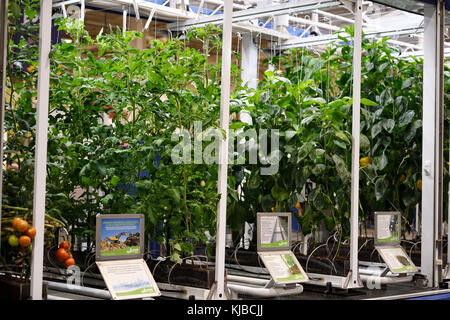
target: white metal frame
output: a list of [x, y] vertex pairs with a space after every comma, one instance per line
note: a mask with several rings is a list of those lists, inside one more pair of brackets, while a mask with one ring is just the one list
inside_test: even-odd
[[[4, 127], [5, 94], [6, 92], [6, 74], [7, 52], [7, 43], [8, 39], [7, 26], [8, 4], [8, 0], [0, 0], [0, 20], [5, 22], [0, 26], [0, 153], [1, 165], [3, 165], [3, 144], [5, 128]], [[0, 170], [0, 230], [2, 226], [1, 223], [2, 210], [3, 170]], [[1, 249], [1, 242], [0, 247]]]
[[[431, 278], [430, 286], [438, 286], [442, 275], [442, 234], [441, 226], [442, 212], [436, 204], [442, 199], [442, 186], [440, 170], [434, 170], [442, 167], [442, 157], [438, 157], [442, 151], [442, 116], [440, 116], [442, 105], [442, 69], [443, 47], [442, 43], [443, 11], [443, 0], [438, 0], [439, 6], [426, 6], [425, 14], [424, 61], [424, 126], [424, 149], [422, 206], [423, 214], [422, 272]], [[43, 241], [44, 236], [46, 168], [48, 112], [49, 61], [51, 30], [51, 0], [41, 0], [38, 87], [37, 112], [36, 151], [33, 209], [33, 223], [37, 230], [32, 258], [31, 298], [38, 300], [42, 298]], [[353, 121], [351, 219], [351, 235], [350, 272], [347, 279], [347, 288], [354, 288], [362, 286], [358, 271], [358, 239], [359, 147], [359, 126], [360, 104], [362, 10], [362, 0], [356, 0], [353, 75], [354, 79], [353, 90]], [[227, 153], [228, 137], [221, 141], [218, 190], [221, 197], [218, 208], [216, 246], [216, 282], [215, 299], [225, 299], [226, 293], [225, 268], [225, 241], [227, 185]], [[230, 83], [231, 47], [231, 37], [234, 20], [244, 21], [250, 17], [247, 13], [233, 14], [233, 4], [230, 0], [224, 2], [224, 16], [215, 17], [217, 24], [224, 24], [221, 106], [221, 127], [228, 135]], [[151, 12], [156, 7], [159, 11], [163, 6], [141, 1], [135, 1], [138, 6]], [[275, 7], [285, 14], [299, 9], [292, 5], [286, 4]], [[132, 0], [114, 0], [121, 5], [132, 5]], [[178, 9], [164, 7], [164, 10], [173, 10], [173, 16], [179, 17]], [[197, 15], [184, 12], [185, 19], [197, 18]], [[264, 8], [265, 12], [252, 12], [260, 16], [267, 15], [268, 8]], [[207, 23], [206, 19], [196, 19], [197, 23]], [[336, 1], [324, 1], [329, 5], [336, 5]], [[315, 0], [307, 2], [313, 9]], [[188, 28], [190, 22], [181, 26]]]
[[443, 0], [438, 0], [438, 5], [425, 4], [424, 11], [425, 24], [424, 29], [424, 53], [423, 84], [423, 135], [422, 158], [422, 229], [421, 272], [428, 277], [429, 286], [437, 288], [442, 279], [442, 199], [443, 195], [442, 176], [443, 154], [443, 87], [443, 19], [444, 15]]
[[226, 299], [227, 293], [225, 285], [225, 256], [226, 234], [227, 193], [228, 157], [229, 114], [231, 70], [232, 23], [232, 0], [225, 2], [224, 10], [223, 33], [222, 62], [221, 88], [220, 111], [220, 128], [225, 132], [225, 137], [221, 139], [219, 150], [219, 164], [218, 191], [220, 198], [218, 207], [216, 239], [216, 251], [215, 282], [216, 286], [214, 292], [216, 300]]
[[33, 300], [42, 300], [42, 294], [43, 263], [44, 247], [44, 233], [45, 211], [46, 187], [47, 149], [48, 113], [49, 87], [50, 61], [49, 57], [51, 45], [51, 26], [52, 0], [41, 0], [40, 13], [39, 48], [38, 82], [37, 86], [36, 125], [36, 140], [35, 155], [34, 178], [33, 213], [33, 224], [37, 231], [35, 236], [32, 254], [31, 277], [31, 296]]
[[363, 287], [359, 277], [358, 262], [359, 217], [359, 168], [360, 146], [360, 111], [361, 89], [361, 74], [362, 28], [362, 0], [357, 0], [355, 4], [355, 20], [353, 50], [353, 97], [352, 120], [352, 156], [351, 189], [351, 204], [350, 227], [350, 270], [348, 288], [354, 288]]

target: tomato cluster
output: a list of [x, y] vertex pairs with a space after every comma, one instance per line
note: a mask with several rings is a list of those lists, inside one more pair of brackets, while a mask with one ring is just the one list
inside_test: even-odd
[[70, 267], [71, 265], [75, 265], [75, 261], [71, 253], [70, 252], [70, 246], [68, 242], [67, 241], [64, 241], [60, 242], [59, 247], [56, 253], [56, 257], [59, 261], [63, 262], [66, 267]]
[[31, 226], [27, 221], [17, 217], [12, 220], [12, 226], [15, 232], [8, 237], [8, 244], [12, 247], [16, 247], [20, 246], [23, 249], [28, 249], [30, 253], [32, 247], [31, 243], [34, 238], [36, 234], [36, 230], [35, 227]]

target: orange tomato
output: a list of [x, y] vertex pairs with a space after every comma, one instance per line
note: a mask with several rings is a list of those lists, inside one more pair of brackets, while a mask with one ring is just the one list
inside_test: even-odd
[[69, 258], [65, 260], [64, 263], [66, 267], [68, 267], [72, 265], [75, 265], [75, 260], [73, 258]]
[[19, 245], [23, 248], [24, 248], [28, 247], [31, 243], [31, 239], [30, 237], [26, 235], [22, 235], [19, 239]]
[[15, 217], [12, 222], [12, 226], [16, 231], [17, 225], [17, 223], [21, 220], [22, 220], [21, 218], [17, 217]]
[[28, 229], [25, 231], [26, 232], [24, 233], [32, 239], [34, 239], [34, 238], [36, 235], [36, 231], [35, 227], [31, 226], [32, 227]]
[[24, 220], [20, 219], [21, 220], [17, 222], [16, 226], [16, 230], [20, 232], [26, 232], [24, 231], [28, 230], [28, 222]]

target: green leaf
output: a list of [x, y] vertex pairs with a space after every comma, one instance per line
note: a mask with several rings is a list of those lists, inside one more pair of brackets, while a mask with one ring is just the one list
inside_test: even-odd
[[388, 163], [388, 159], [384, 152], [382, 155], [374, 158], [374, 162], [378, 170], [382, 170], [386, 167]]
[[366, 98], [361, 98], [360, 103], [367, 106], [378, 106], [378, 104], [377, 103], [370, 100]]
[[119, 182], [120, 178], [118, 176], [114, 176], [112, 177], [110, 182], [113, 187], [116, 187]]
[[399, 126], [402, 127], [403, 127], [409, 124], [412, 120], [415, 115], [415, 112], [412, 110], [408, 110], [399, 117]]
[[411, 86], [413, 82], [414, 78], [408, 78], [404, 80], [403, 80], [401, 88], [401, 90], [403, 90], [407, 88], [411, 87]]
[[332, 157], [333, 161], [334, 161], [337, 172], [340, 178], [344, 181], [350, 179], [350, 174], [347, 168], [345, 163], [342, 158], [335, 154]]
[[[182, 262], [180, 255], [178, 252], [173, 252], [175, 253], [172, 253], [171, 257], [171, 261], [175, 262], [176, 263], [181, 264]], [[180, 250], [181, 252], [181, 247]]]
[[340, 139], [349, 144], [351, 144], [350, 140], [349, 139], [345, 133], [342, 131], [338, 130], [335, 132], [335, 136]]
[[168, 194], [175, 202], [176, 203], [180, 203], [181, 198], [180, 195], [180, 194], [177, 189], [173, 188], [171, 188], [167, 190]]
[[386, 119], [382, 121], [382, 125], [385, 130], [390, 134], [395, 126], [395, 121], [392, 119]]
[[341, 148], [345, 150], [347, 149], [347, 145], [343, 142], [338, 140], [333, 140], [334, 144]]
[[334, 230], [335, 224], [333, 217], [331, 216], [324, 215], [324, 222], [326, 229], [330, 232], [332, 232]]
[[260, 178], [259, 171], [255, 171], [251, 177], [250, 178], [248, 184], [248, 186], [250, 189], [254, 189], [259, 188], [260, 184]]
[[388, 181], [386, 181], [385, 176], [382, 176], [378, 178], [375, 183], [375, 190], [376, 200], [380, 200], [383, 196], [388, 186]]
[[382, 130], [382, 121], [379, 122], [373, 125], [371, 129], [371, 134], [373, 140]]
[[360, 149], [365, 152], [368, 152], [366, 151], [370, 150], [370, 141], [366, 135], [362, 134], [360, 134]]
[[178, 243], [174, 244], [172, 248], [175, 250], [180, 251], [182, 250], [180, 245], [181, 244]]
[[312, 172], [313, 174], [319, 177], [325, 172], [326, 168], [327, 167], [323, 164], [317, 164], [313, 167]]
[[283, 188], [279, 186], [277, 185], [279, 184], [275, 184], [275, 186], [271, 189], [271, 193], [274, 199], [281, 202], [289, 198], [289, 192]]
[[315, 157], [319, 157], [325, 153], [325, 150], [323, 149], [317, 148], [319, 149], [315, 149], [314, 152]]
[[286, 136], [286, 141], [288, 141], [293, 137], [296, 135], [297, 131], [292, 130], [288, 130], [287, 132], [286, 130], [285, 138]]

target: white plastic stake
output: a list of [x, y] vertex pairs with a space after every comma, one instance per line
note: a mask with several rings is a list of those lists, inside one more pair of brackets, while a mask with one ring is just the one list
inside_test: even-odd
[[37, 91], [36, 122], [36, 140], [35, 155], [34, 178], [33, 213], [33, 225], [36, 229], [36, 235], [33, 242], [31, 278], [31, 296], [33, 300], [42, 300], [42, 288], [43, 266], [44, 242], [45, 205], [46, 193], [46, 178], [47, 156], [48, 112], [50, 60], [49, 57], [51, 45], [51, 28], [52, 0], [41, 0], [40, 15], [39, 48], [39, 59]]

